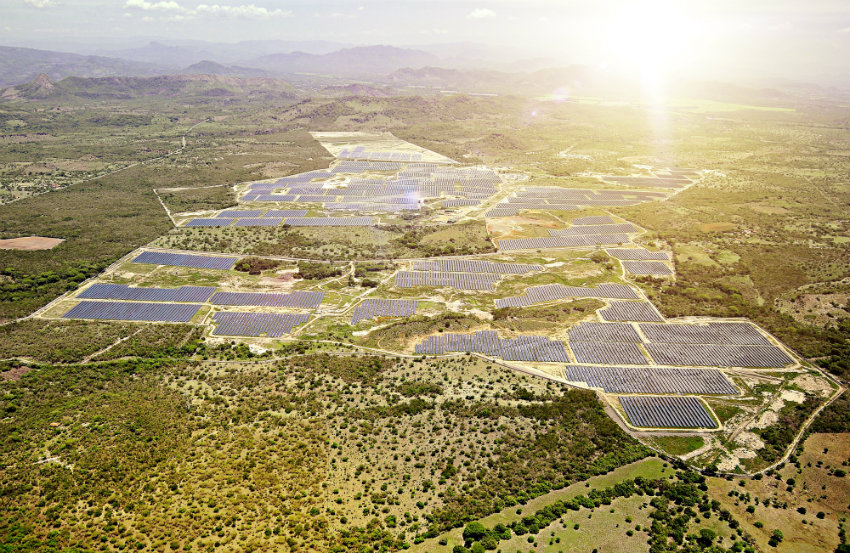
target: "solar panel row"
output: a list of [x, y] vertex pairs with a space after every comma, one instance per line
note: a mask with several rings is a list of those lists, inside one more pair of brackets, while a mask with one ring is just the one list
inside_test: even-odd
[[502, 278], [498, 275], [477, 273], [472, 274], [468, 273], [400, 271], [394, 275], [394, 286], [398, 288], [406, 288], [418, 286], [452, 287], [458, 289], [490, 291], [494, 290], [494, 284]]
[[706, 324], [643, 324], [639, 325], [643, 333], [650, 342], [665, 343], [702, 344], [773, 345], [753, 324], [742, 322], [713, 322]]
[[640, 299], [630, 286], [614, 284], [600, 284], [597, 288], [570, 287], [559, 284], [552, 284], [527, 288], [526, 295], [499, 299], [495, 300], [496, 307], [519, 307], [561, 299], [575, 297], [585, 297], [615, 299]]
[[660, 251], [652, 252], [643, 248], [627, 248], [623, 249], [606, 249], [607, 253], [613, 257], [622, 260], [662, 260], [669, 261], [672, 257], [666, 252]]
[[227, 257], [161, 252], [145, 251], [132, 260], [135, 263], [189, 267], [194, 268], [215, 269], [230, 270], [239, 259], [235, 257]]
[[125, 320], [130, 321], [185, 322], [189, 322], [202, 306], [193, 304], [142, 303], [138, 302], [108, 301], [81, 301], [61, 317], [67, 319]]
[[437, 260], [418, 260], [413, 262], [413, 269], [423, 271], [463, 272], [469, 273], [525, 274], [529, 272], [542, 271], [543, 267], [537, 264], [520, 264], [458, 259], [441, 259]]
[[582, 363], [616, 365], [648, 365], [648, 360], [636, 343], [628, 343], [622, 342], [616, 343], [569, 341], [569, 346], [573, 353], [577, 362]]
[[306, 292], [300, 291], [289, 293], [232, 292], [216, 292], [211, 299], [211, 303], [218, 305], [257, 306], [303, 308], [318, 308], [324, 297], [324, 292]]
[[622, 261], [623, 265], [626, 271], [632, 274], [643, 275], [669, 275], [673, 274], [672, 269], [663, 262], [659, 261]]
[[308, 314], [278, 314], [243, 312], [217, 312], [213, 317], [217, 325], [211, 334], [219, 336], [247, 336], [258, 337], [263, 336], [274, 338], [291, 333], [293, 326], [305, 323], [310, 319]]
[[581, 235], [604, 234], [629, 233], [636, 233], [639, 229], [630, 223], [621, 223], [619, 224], [583, 225], [579, 225], [571, 227], [565, 229], [551, 230], [549, 232], [551, 236], [568, 236]]
[[558, 248], [581, 247], [599, 247], [607, 245], [611, 245], [629, 243], [630, 239], [628, 235], [624, 234], [605, 234], [603, 235], [587, 235], [510, 239], [500, 239], [498, 242], [500, 249], [508, 251], [517, 250]]
[[185, 286], [175, 289], [153, 288], [132, 288], [126, 285], [112, 284], [93, 284], [79, 294], [78, 298], [90, 299], [132, 300], [145, 301], [178, 302], [206, 302], [215, 290], [215, 287], [191, 286]]
[[578, 324], [569, 329], [568, 336], [570, 341], [618, 342], [629, 342], [638, 343], [642, 341], [640, 336], [632, 325], [627, 323], [602, 323], [587, 322]]
[[605, 393], [652, 394], [697, 394], [730, 395], [738, 394], [739, 391], [722, 372], [716, 369], [702, 369], [651, 367], [611, 367], [567, 365], [565, 371], [566, 380], [573, 382], [583, 382], [589, 387], [602, 389]]
[[570, 222], [574, 225], [583, 225], [606, 224], [610, 224], [614, 223], [613, 217], [605, 216], [588, 216], [574, 219]]
[[635, 321], [658, 322], [663, 322], [664, 319], [652, 304], [647, 302], [617, 301], [611, 303], [607, 308], [599, 310], [599, 315], [606, 321]]
[[475, 352], [502, 358], [506, 360], [517, 361], [556, 362], [568, 362], [568, 357], [563, 343], [551, 340], [542, 336], [519, 336], [515, 339], [500, 339], [496, 331], [479, 331], [472, 334], [460, 334], [448, 333], [430, 337], [415, 346], [415, 352], [421, 354], [444, 354], [448, 352]]
[[697, 344], [664, 344], [651, 343], [643, 345], [656, 363], [667, 365], [701, 366], [712, 367], [743, 367], [758, 368], [763, 367], [778, 368], [793, 364], [793, 360], [783, 351], [776, 346]]
[[648, 396], [620, 396], [619, 400], [630, 423], [634, 426], [648, 428], [714, 428], [718, 426], [716, 422], [699, 399], [692, 397]]

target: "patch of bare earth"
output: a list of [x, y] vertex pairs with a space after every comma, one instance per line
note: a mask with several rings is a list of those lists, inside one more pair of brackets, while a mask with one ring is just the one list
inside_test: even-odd
[[17, 381], [21, 379], [27, 373], [32, 370], [30, 367], [22, 366], [20, 367], [15, 367], [5, 371], [0, 372], [0, 380], [5, 381]]
[[51, 249], [64, 241], [64, 239], [52, 238], [32, 236], [18, 238], [6, 239], [0, 240], [0, 249], [19, 250], [25, 251], [44, 250]]

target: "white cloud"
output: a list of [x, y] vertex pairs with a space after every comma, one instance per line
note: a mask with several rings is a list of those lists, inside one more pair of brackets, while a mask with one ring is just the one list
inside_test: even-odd
[[144, 11], [161, 11], [182, 12], [187, 11], [176, 2], [172, 0], [164, 0], [155, 2], [151, 2], [146, 0], [126, 0], [124, 7], [126, 9], [136, 9]]
[[206, 4], [199, 4], [194, 11], [200, 14], [207, 14], [228, 17], [235, 17], [261, 19], [268, 19], [274, 17], [293, 17], [293, 12], [289, 10], [277, 9], [269, 9], [252, 4], [233, 6], [214, 4], [210, 5]]
[[496, 15], [494, 11], [488, 8], [476, 8], [467, 15], [467, 19], [482, 19], [494, 17]]
[[[252, 4], [234, 5], [236, 6], [217, 4], [198, 4], [194, 9], [185, 7], [173, 0], [160, 0], [156, 1], [144, 0], [126, 0], [124, 8], [130, 10], [139, 10], [147, 12], [164, 12], [170, 14], [169, 20], [181, 20], [188, 17], [209, 16], [232, 18], [268, 19], [275, 17], [290, 17], [294, 14], [290, 10], [276, 9], [270, 9]], [[42, 2], [51, 0], [27, 0], [37, 2]]]
[[23, 0], [26, 4], [36, 8], [44, 8], [53, 6], [56, 4], [51, 0]]

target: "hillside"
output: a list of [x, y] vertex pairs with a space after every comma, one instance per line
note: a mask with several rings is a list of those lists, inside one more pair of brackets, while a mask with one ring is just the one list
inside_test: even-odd
[[15, 100], [66, 99], [70, 98], [99, 99], [129, 99], [143, 97], [169, 97], [180, 96], [221, 97], [236, 96], [244, 98], [257, 97], [292, 98], [296, 97], [293, 87], [285, 81], [261, 77], [243, 78], [222, 75], [204, 74], [160, 76], [154, 77], [117, 77], [91, 78], [69, 77], [54, 83], [47, 75], [41, 74], [28, 83], [7, 88], [0, 92], [0, 99], [8, 101]]

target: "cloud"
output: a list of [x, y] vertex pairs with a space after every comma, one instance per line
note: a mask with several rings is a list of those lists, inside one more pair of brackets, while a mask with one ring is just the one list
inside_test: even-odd
[[172, 0], [164, 0], [155, 2], [151, 2], [146, 0], [126, 0], [124, 7], [126, 9], [136, 9], [144, 11], [159, 11], [182, 12], [187, 10], [181, 6], [176, 2]]
[[207, 14], [228, 17], [234, 17], [260, 19], [268, 19], [274, 17], [293, 17], [293, 12], [289, 10], [277, 9], [269, 9], [252, 4], [233, 6], [214, 4], [210, 5], [206, 4], [199, 4], [194, 11], [200, 14]]
[[467, 15], [467, 19], [482, 19], [494, 17], [496, 15], [494, 11], [488, 8], [476, 8]]
[[[198, 4], [194, 9], [185, 7], [173, 0], [160, 0], [156, 1], [144, 0], [126, 0], [124, 8], [130, 10], [139, 10], [147, 12], [164, 12], [170, 14], [170, 20], [181, 20], [187, 17], [210, 16], [233, 18], [267, 19], [275, 17], [290, 17], [294, 14], [290, 10], [276, 9], [270, 9], [252, 4], [234, 5], [236, 6], [217, 4]], [[37, 2], [42, 2], [51, 0], [27, 0]]]
[[53, 6], [56, 4], [51, 0], [24, 0], [25, 4], [39, 9]]

